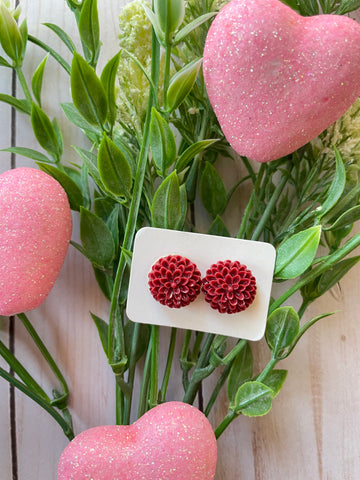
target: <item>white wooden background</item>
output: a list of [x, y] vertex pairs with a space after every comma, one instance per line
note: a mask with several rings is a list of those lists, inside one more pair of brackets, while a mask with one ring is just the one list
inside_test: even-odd
[[[351, 480], [360, 479], [360, 384], [358, 372], [360, 363], [360, 337], [359, 326], [360, 292], [359, 265], [341, 282], [341, 286], [313, 305], [309, 317], [327, 311], [340, 310], [337, 314], [324, 320], [311, 329], [282, 367], [290, 369], [288, 378], [270, 413], [259, 419], [238, 418], [218, 441], [219, 454], [216, 480], [271, 480], [276, 479]], [[70, 406], [76, 433], [95, 425], [114, 423], [114, 386], [113, 377], [102, 351], [95, 328], [89, 316], [89, 310], [106, 318], [108, 307], [94, 282], [90, 265], [71, 247], [55, 287], [43, 305], [29, 316], [50, 350], [55, 355], [69, 383], [71, 394]], [[10, 445], [9, 408], [9, 385], [0, 378], [0, 476], [2, 480], [55, 480], [58, 458], [68, 442], [57, 424], [39, 407], [20, 393], [16, 391], [16, 435], [17, 467], [13, 470]], [[70, 33], [74, 30], [74, 21], [63, 0], [26, 0], [22, 2], [23, 16], [27, 16], [30, 33], [52, 43], [55, 49], [65, 54], [65, 50], [55, 36], [42, 26], [42, 22], [56, 22]], [[57, 108], [59, 102], [69, 100], [69, 85], [66, 77], [51, 59], [46, 69], [43, 105], [51, 117], [56, 115], [62, 127], [67, 124]], [[104, 48], [101, 65], [117, 51], [117, 17], [126, 0], [99, 0]], [[16, 323], [15, 352], [45, 387], [52, 388], [53, 379], [32, 346], [20, 324]], [[27, 117], [16, 116], [16, 139], [18, 145], [37, 148]], [[0, 103], [0, 148], [10, 147], [11, 127], [11, 115], [8, 106]], [[30, 43], [25, 70], [31, 73], [41, 60], [43, 53]], [[0, 92], [11, 92], [11, 75], [5, 68], [0, 69]], [[259, 367], [267, 362], [267, 347], [261, 342], [253, 346]], [[225, 395], [214, 410], [211, 421], [215, 427], [226, 411]], [[181, 399], [180, 374], [170, 387], [169, 399]], [[10, 155], [0, 152], [0, 173], [10, 168]], [[64, 131], [66, 145], [79, 144], [69, 128]], [[8, 341], [8, 324], [4, 321], [0, 328], [1, 340]], [[32, 165], [30, 161], [17, 157], [15, 166]], [[78, 237], [77, 227], [78, 217], [74, 215], [74, 240]], [[69, 160], [74, 155], [68, 146]], [[238, 207], [233, 205], [235, 215]]]

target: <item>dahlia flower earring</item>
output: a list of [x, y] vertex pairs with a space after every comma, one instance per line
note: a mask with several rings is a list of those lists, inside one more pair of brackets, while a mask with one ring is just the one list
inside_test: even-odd
[[201, 274], [196, 265], [187, 258], [180, 255], [168, 255], [159, 259], [153, 265], [151, 270], [148, 275], [148, 282], [150, 291], [155, 300], [168, 307], [177, 309], [188, 305], [193, 302], [201, 291]]
[[205, 276], [202, 281], [202, 290], [205, 295], [205, 301], [209, 303], [212, 308], [222, 313], [232, 314], [240, 312], [248, 308], [254, 300], [256, 293], [256, 280], [249, 269], [238, 261], [224, 260], [226, 261], [219, 261], [211, 266], [207, 271]]

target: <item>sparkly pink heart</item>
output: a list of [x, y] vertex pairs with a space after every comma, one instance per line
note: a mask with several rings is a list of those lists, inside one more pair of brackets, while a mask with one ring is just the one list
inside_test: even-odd
[[236, 152], [259, 162], [269, 161], [285, 156], [309, 142], [339, 118], [347, 110], [360, 94], [360, 26], [353, 20], [345, 16], [325, 15], [304, 18], [278, 0], [232, 0], [222, 8], [209, 29], [204, 52], [204, 76], [209, 98], [225, 136]]
[[92, 428], [81, 433], [72, 440], [61, 455], [58, 467], [58, 480], [83, 480], [87, 478], [97, 480], [213, 480], [216, 466], [217, 448], [215, 437], [211, 426], [206, 417], [197, 408], [181, 402], [167, 402], [151, 409], [132, 425], [126, 426], [101, 426]]
[[72, 228], [72, 220], [70, 208], [66, 193], [59, 183], [46, 173], [36, 169], [23, 167], [7, 171], [0, 176], [0, 315], [11, 315], [36, 308], [43, 302], [53, 286], [63, 263], [69, 244]]

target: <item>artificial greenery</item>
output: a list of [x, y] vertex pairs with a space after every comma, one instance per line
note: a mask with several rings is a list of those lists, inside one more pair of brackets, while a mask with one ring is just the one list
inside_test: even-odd
[[[250, 159], [235, 157], [223, 135], [207, 97], [201, 70], [202, 49], [211, 20], [225, 2], [188, 0], [154, 0], [152, 8], [135, 1], [125, 6], [120, 16], [119, 51], [100, 72], [97, 65], [101, 50], [97, 0], [66, 1], [76, 18], [82, 50], [75, 49], [75, 39], [55, 24], [46, 24], [63, 42], [68, 52], [65, 58], [43, 42], [28, 33], [26, 21], [17, 24], [19, 10], [12, 11], [3, 1], [0, 5], [0, 42], [3, 50], [0, 65], [15, 72], [23, 91], [19, 98], [0, 93], [0, 100], [28, 117], [41, 150], [17, 146], [5, 150], [33, 159], [40, 168], [55, 178], [67, 192], [71, 207], [79, 215], [81, 244], [72, 243], [91, 263], [100, 289], [111, 304], [109, 318], [104, 320], [92, 314], [106, 358], [114, 373], [117, 387], [116, 421], [125, 424], [130, 421], [135, 374], [142, 374], [138, 415], [168, 399], [167, 390], [177, 342], [183, 342], [179, 360], [182, 372], [183, 401], [193, 403], [205, 379], [211, 375], [217, 378], [204, 406], [205, 415], [209, 415], [221, 388], [228, 388], [228, 414], [214, 430], [218, 437], [237, 415], [258, 416], [268, 413], [286, 378], [287, 371], [277, 368], [278, 363], [289, 355], [303, 335], [314, 323], [331, 314], [327, 312], [304, 323], [302, 318], [308, 306], [332, 287], [359, 261], [360, 256], [349, 256], [360, 243], [360, 234], [352, 234], [352, 225], [360, 218], [358, 168], [354, 152], [360, 140], [358, 131], [351, 126], [357, 121], [358, 107], [354, 107], [336, 124], [312, 142], [287, 157], [257, 166]], [[159, 355], [160, 327], [133, 324], [126, 316], [125, 310], [134, 236], [138, 229], [148, 225], [169, 229], [197, 231], [196, 211], [200, 203], [208, 216], [208, 234], [230, 236], [235, 226], [227, 224], [226, 213], [233, 195], [245, 184], [250, 192], [236, 226], [236, 238], [268, 241], [278, 249], [273, 282], [283, 282], [282, 293], [272, 298], [265, 337], [269, 350], [269, 361], [260, 371], [253, 369], [252, 343], [241, 339], [234, 343], [222, 335], [188, 331], [180, 338], [174, 328], [169, 338], [168, 357], [162, 380], [159, 377]], [[0, 343], [0, 353], [15, 374], [0, 369], [0, 374], [46, 409], [59, 423], [70, 440], [73, 436], [71, 418], [67, 407], [68, 387], [53, 359], [25, 315], [19, 317], [62, 385], [62, 391], [55, 390], [51, 398], [4, 344]], [[56, 119], [50, 119], [41, 103], [43, 76], [50, 54], [69, 75], [72, 102], [59, 105], [69, 121], [89, 141], [86, 149], [74, 146], [78, 159], [77, 165], [67, 163], [63, 155], [63, 137]], [[228, 190], [217, 167], [219, 157], [228, 159], [227, 169], [233, 169], [235, 162], [243, 164], [244, 176]], [[25, 78], [22, 67], [29, 42], [44, 50], [44, 58], [30, 78]], [[359, 1], [324, 2], [319, 4], [323, 13], [346, 13], [359, 7]], [[306, 0], [284, 2], [306, 15], [320, 14], [318, 2]], [[297, 293], [302, 296], [302, 303], [297, 312], [291, 305], [291, 296]]]

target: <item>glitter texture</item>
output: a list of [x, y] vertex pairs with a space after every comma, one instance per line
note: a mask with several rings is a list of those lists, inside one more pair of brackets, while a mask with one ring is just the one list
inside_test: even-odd
[[206, 275], [203, 280], [203, 284], [202, 288], [205, 295], [205, 300], [210, 304], [213, 309], [217, 310], [221, 313], [231, 314], [240, 312], [248, 308], [254, 300], [256, 293], [256, 281], [250, 270], [244, 265], [237, 261], [225, 260], [227, 261], [220, 261], [213, 265], [207, 270]]
[[360, 25], [348, 17], [333, 15], [322, 15], [304, 18], [278, 0], [231, 0], [219, 13], [210, 27], [205, 46], [203, 67], [206, 86], [210, 100], [226, 138], [238, 153], [260, 162], [273, 160], [284, 156], [296, 150], [314, 138], [334, 122], [347, 110], [360, 94]]
[[197, 408], [181, 402], [167, 402], [151, 409], [131, 426], [101, 426], [92, 428], [77, 435], [62, 453], [58, 467], [58, 480], [82, 480], [86, 479], [101, 480], [213, 480], [215, 475], [217, 448], [214, 432], [207, 418]]
[[179, 255], [170, 255], [161, 258], [154, 264], [148, 276], [149, 280], [149, 285], [150, 291], [156, 301], [171, 308], [180, 308], [188, 305], [193, 302], [200, 292], [201, 288], [201, 274], [196, 265], [188, 259]]
[[36, 308], [43, 302], [53, 286], [63, 263], [69, 244], [72, 228], [72, 218], [67, 196], [60, 184], [47, 174], [37, 169], [23, 167], [7, 171], [0, 175], [0, 315], [8, 316]]

